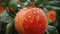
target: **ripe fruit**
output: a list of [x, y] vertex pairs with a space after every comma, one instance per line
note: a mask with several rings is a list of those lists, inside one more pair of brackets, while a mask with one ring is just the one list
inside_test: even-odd
[[4, 10], [5, 8], [4, 7], [0, 7], [0, 15]]
[[56, 19], [56, 12], [53, 10], [48, 10], [48, 19], [50, 19], [53, 23]]
[[46, 17], [44, 13], [41, 9], [37, 8], [33, 7], [35, 8], [31, 7], [27, 7], [22, 9], [17, 13], [17, 14], [15, 18], [15, 27], [18, 33], [21, 34], [44, 34], [47, 26], [47, 21]]
[[12, 12], [13, 12], [14, 9], [11, 7], [9, 7], [9, 11]]
[[12, 3], [10, 5], [9, 3], [8, 10], [11, 12], [13, 12], [16, 7], [16, 4]]

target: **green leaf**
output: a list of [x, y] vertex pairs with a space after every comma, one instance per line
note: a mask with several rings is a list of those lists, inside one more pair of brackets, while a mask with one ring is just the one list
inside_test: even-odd
[[5, 9], [4, 11], [0, 16], [2, 21], [4, 21], [4, 23], [11, 23], [9, 22], [13, 21], [14, 18], [9, 15]]
[[43, 7], [44, 12], [46, 15], [47, 16], [48, 16], [48, 12], [47, 8]]
[[[18, 12], [18, 8], [19, 9], [17, 5], [18, 4], [10, 3], [6, 10], [9, 15], [13, 17], [15, 17], [17, 12]], [[10, 9], [8, 8], [13, 8], [13, 11], [12, 12], [8, 10]]]
[[26, 2], [28, 0], [22, 0], [22, 2]]
[[7, 7], [6, 11], [8, 14], [10, 16], [14, 18], [15, 16], [10, 12], [9, 11]]
[[48, 9], [59, 10], [60, 10], [60, 7], [53, 6], [49, 5], [44, 6]]
[[35, 0], [34, 3], [37, 8], [43, 1], [41, 0]]
[[13, 3], [11, 3], [7, 6], [10, 7], [15, 7], [17, 5]]
[[12, 34], [13, 30], [13, 22], [9, 23], [8, 22], [6, 29], [6, 34]]
[[[7, 23], [6, 24], [3, 20], [2, 22], [2, 17], [0, 20], [0, 34], [5, 34], [6, 27]], [[1, 14], [0, 16], [1, 18]]]
[[57, 27], [59, 23], [57, 22], [59, 21], [54, 21], [56, 22], [50, 22], [49, 24], [54, 26]]
[[1, 17], [0, 18], [0, 33], [2, 30], [2, 26], [1, 23], [2, 25]]
[[57, 30], [54, 26], [49, 25], [46, 32], [50, 34], [59, 34]]
[[6, 0], [6, 1], [2, 3], [2, 7], [3, 6], [7, 7], [9, 3], [11, 0]]
[[45, 3], [48, 5], [50, 5], [60, 7], [60, 1], [49, 1]]
[[9, 24], [8, 22], [6, 29], [6, 33], [4, 34], [18, 34], [16, 30], [15, 29], [14, 22], [10, 22]]

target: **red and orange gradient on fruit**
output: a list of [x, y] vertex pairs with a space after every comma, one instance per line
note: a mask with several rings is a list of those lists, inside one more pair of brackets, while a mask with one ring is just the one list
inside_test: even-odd
[[41, 9], [34, 7], [26, 7], [22, 9], [17, 13], [17, 14], [15, 18], [15, 24], [14, 24], [16, 29], [18, 33], [19, 34], [44, 34], [47, 27], [48, 23], [47, 19], [42, 9]]
[[56, 12], [53, 10], [48, 10], [48, 20], [49, 18], [52, 22], [56, 21]]
[[4, 7], [0, 7], [0, 15], [4, 10], [5, 8]]
[[13, 12], [14, 9], [11, 7], [10, 7], [7, 9], [11, 12]]

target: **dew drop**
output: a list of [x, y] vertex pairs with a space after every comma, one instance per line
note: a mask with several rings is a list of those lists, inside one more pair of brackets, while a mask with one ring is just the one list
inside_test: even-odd
[[41, 16], [37, 16], [36, 19], [38, 21], [40, 17]]
[[40, 13], [38, 10], [37, 13]]
[[29, 19], [31, 16], [28, 16]]
[[45, 16], [44, 12], [43, 15], [44, 16]]
[[36, 14], [35, 10], [34, 13], [35, 14]]

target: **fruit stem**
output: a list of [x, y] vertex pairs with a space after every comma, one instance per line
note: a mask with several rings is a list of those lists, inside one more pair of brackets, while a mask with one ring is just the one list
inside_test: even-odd
[[32, 7], [35, 7], [34, 2], [34, 0], [30, 0], [32, 4]]
[[28, 9], [30, 9], [30, 6], [27, 6]]
[[32, 7], [36, 7], [34, 5], [34, 2], [32, 2]]

